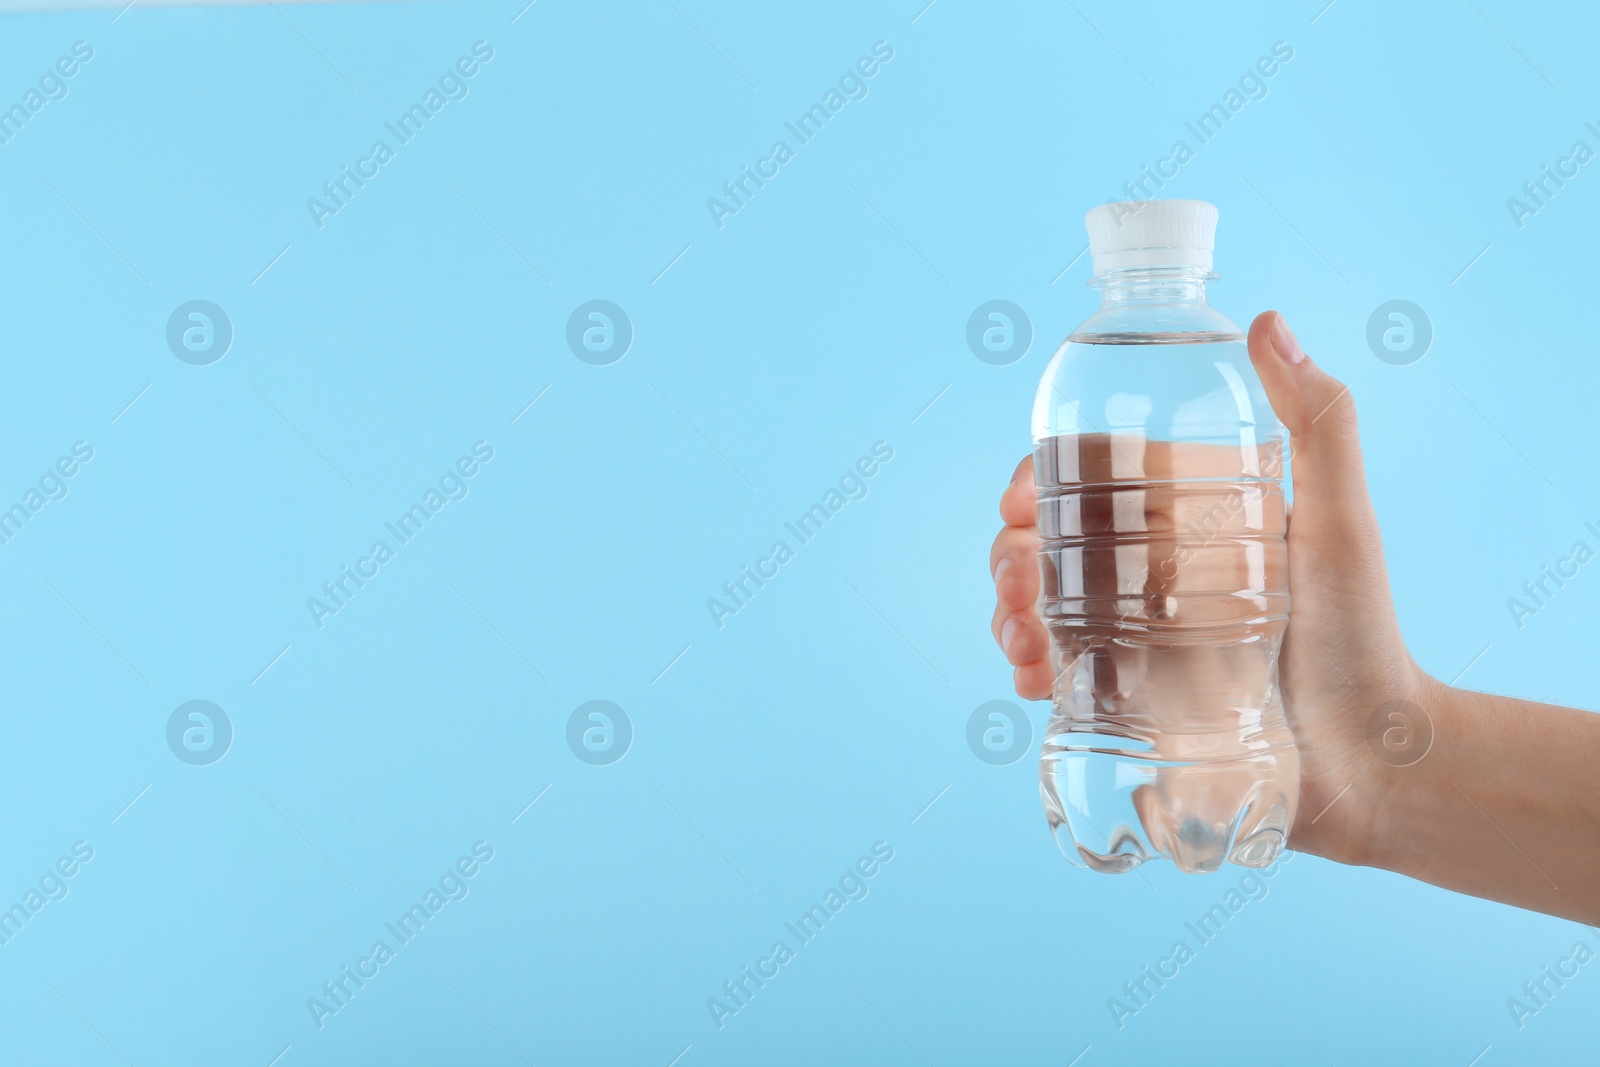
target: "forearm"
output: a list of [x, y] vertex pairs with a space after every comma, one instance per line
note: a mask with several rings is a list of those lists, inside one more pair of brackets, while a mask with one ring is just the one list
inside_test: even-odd
[[1374, 813], [1363, 862], [1435, 884], [1445, 888], [1591, 924], [1600, 920], [1600, 714], [1452, 688], [1430, 680], [1424, 707], [1434, 731], [1429, 752], [1410, 767], [1379, 766], [1381, 802]]

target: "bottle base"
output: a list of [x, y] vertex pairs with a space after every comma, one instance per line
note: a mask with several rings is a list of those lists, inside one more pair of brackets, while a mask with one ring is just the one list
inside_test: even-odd
[[1238, 759], [1208, 763], [1176, 763], [1097, 750], [1061, 749], [1047, 754], [1042, 766], [1041, 793], [1049, 828], [1062, 855], [1074, 864], [1102, 873], [1125, 873], [1156, 858], [1170, 858], [1184, 873], [1210, 873], [1227, 863], [1253, 868], [1269, 866], [1285, 849], [1298, 793], [1298, 756], [1291, 746], [1287, 751], [1275, 748]]

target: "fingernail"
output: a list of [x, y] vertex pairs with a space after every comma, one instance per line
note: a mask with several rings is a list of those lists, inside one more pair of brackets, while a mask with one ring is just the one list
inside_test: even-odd
[[997, 587], [1005, 572], [1015, 563], [1010, 556], [1003, 556], [997, 564], [993, 573], [993, 582]]
[[1282, 359], [1291, 365], [1303, 362], [1306, 357], [1297, 340], [1280, 313], [1275, 319], [1271, 332], [1272, 346]]
[[1001, 646], [1008, 656], [1011, 651], [1011, 643], [1021, 627], [1021, 621], [1014, 617], [1007, 620], [1001, 631]]

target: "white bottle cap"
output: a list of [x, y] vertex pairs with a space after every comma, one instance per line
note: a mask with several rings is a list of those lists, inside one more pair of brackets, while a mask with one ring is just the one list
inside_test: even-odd
[[1109, 203], [1092, 208], [1085, 216], [1095, 275], [1131, 267], [1168, 266], [1190, 266], [1211, 270], [1218, 209], [1211, 203], [1194, 200], [1172, 199]]

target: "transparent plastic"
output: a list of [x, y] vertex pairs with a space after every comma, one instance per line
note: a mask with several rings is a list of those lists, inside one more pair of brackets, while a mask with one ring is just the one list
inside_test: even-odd
[[1059, 348], [1042, 377], [1033, 413], [1042, 584], [1039, 609], [1049, 632], [1055, 679], [1052, 714], [1041, 752], [1041, 795], [1051, 831], [1066, 858], [1101, 872], [1121, 873], [1162, 855], [1186, 872], [1213, 872], [1225, 862], [1260, 868], [1278, 858], [1293, 823], [1299, 790], [1299, 757], [1284, 718], [1276, 666], [1289, 611], [1283, 482], [1284, 434], [1251, 367], [1242, 331], [1206, 302], [1206, 283], [1216, 276], [1196, 267], [1142, 267], [1108, 272], [1091, 282], [1101, 290], [1102, 306]]

